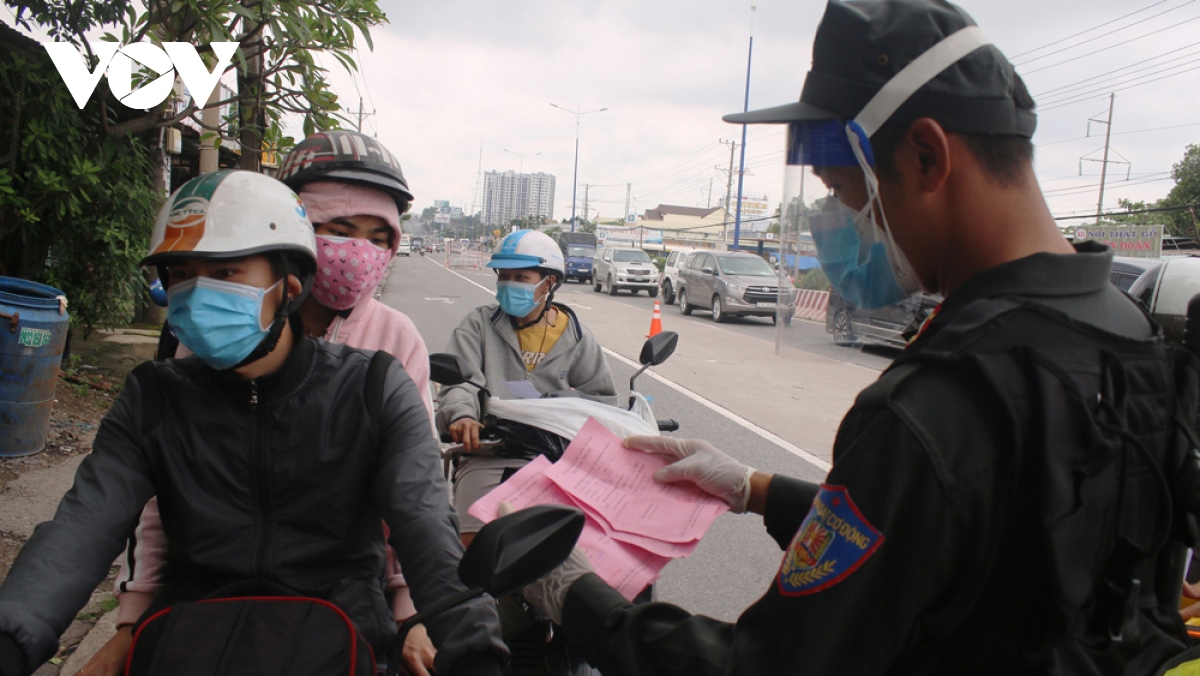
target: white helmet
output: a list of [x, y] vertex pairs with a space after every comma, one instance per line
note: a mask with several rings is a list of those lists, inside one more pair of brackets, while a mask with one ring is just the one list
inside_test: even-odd
[[284, 327], [303, 301], [312, 285], [316, 270], [316, 248], [314, 231], [300, 198], [284, 184], [263, 174], [239, 170], [224, 170], [203, 175], [187, 182], [170, 197], [160, 210], [151, 237], [150, 252], [140, 264], [159, 266], [159, 277], [166, 286], [170, 280], [162, 268], [174, 260], [188, 258], [224, 259], [260, 254], [280, 255], [285, 275], [295, 274], [302, 284], [302, 292], [289, 299], [285, 283], [282, 302], [277, 309], [268, 334], [241, 363], [248, 364], [270, 353], [275, 347]]
[[151, 236], [150, 253], [141, 261], [141, 265], [161, 265], [175, 258], [230, 258], [268, 252], [291, 253], [287, 258], [298, 263], [306, 273], [316, 268], [315, 234], [300, 198], [284, 184], [263, 174], [238, 170], [223, 170], [206, 174], [188, 181], [173, 194], [160, 210]]
[[504, 237], [498, 250], [492, 255], [486, 267], [497, 269], [535, 269], [547, 274], [554, 274], [556, 279], [555, 289], [560, 286], [565, 276], [565, 263], [561, 250], [551, 237], [539, 231], [533, 230], [517, 230]]

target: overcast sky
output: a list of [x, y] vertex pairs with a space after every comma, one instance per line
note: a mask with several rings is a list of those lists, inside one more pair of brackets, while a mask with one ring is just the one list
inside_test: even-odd
[[[576, 116], [550, 106], [609, 110], [582, 116], [578, 184], [589, 184], [592, 216], [619, 217], [625, 211], [626, 183], [632, 184], [632, 213], [663, 203], [696, 206], [718, 203], [724, 197], [729, 148], [720, 141], [740, 140], [741, 128], [721, 122], [721, 114], [742, 110], [753, 2], [754, 53], [749, 102], [752, 109], [796, 100], [811, 59], [811, 39], [825, 7], [822, 0], [597, 0], [571, 3], [540, 0], [406, 2], [379, 0], [391, 23], [373, 30], [374, 50], [361, 46], [359, 73], [352, 78], [327, 58], [335, 89], [348, 108], [356, 109], [360, 93], [369, 112], [363, 130], [374, 133], [400, 158], [420, 209], [441, 198], [471, 209], [482, 147], [482, 170], [543, 171], [557, 176], [555, 218], [570, 217]], [[1079, 161], [1102, 156], [1104, 125], [1087, 121], [1106, 117], [1109, 91], [1116, 90], [1111, 159], [1129, 164], [1110, 164], [1104, 206], [1115, 209], [1118, 199], [1151, 200], [1164, 196], [1173, 184], [1168, 175], [1188, 144], [1200, 140], [1200, 0], [976, 0], [963, 3], [992, 41], [1015, 62], [1039, 104], [1037, 171], [1055, 215], [1095, 213], [1101, 163]], [[782, 181], [782, 127], [751, 127], [746, 150], [745, 192], [766, 193], [776, 203]], [[582, 214], [584, 189], [580, 186], [577, 204]]]
[[[723, 197], [729, 152], [719, 141], [740, 139], [740, 128], [721, 122], [720, 115], [742, 109], [752, 0], [602, 0], [576, 3], [521, 0], [487, 3], [452, 0], [420, 4], [381, 0], [391, 24], [374, 29], [374, 52], [362, 51], [358, 81], [339, 73], [334, 78], [336, 89], [350, 107], [357, 107], [358, 91], [375, 115], [363, 123], [401, 158], [420, 207], [442, 198], [470, 208], [482, 151], [482, 170], [519, 170], [524, 152], [523, 169], [557, 175], [556, 218], [569, 217], [576, 117], [549, 105], [609, 110], [582, 117], [578, 184], [590, 184], [591, 211], [618, 218], [625, 209], [626, 183], [632, 183], [632, 212], [660, 204], [707, 205], [710, 180], [714, 204]], [[1015, 62], [1039, 104], [1037, 169], [1054, 214], [1095, 213], [1101, 163], [1079, 161], [1082, 156], [1101, 158], [1104, 125], [1087, 122], [1107, 115], [1108, 91], [1116, 90], [1111, 158], [1131, 164], [1110, 164], [1105, 206], [1115, 207], [1117, 198], [1152, 200], [1164, 196], [1172, 185], [1168, 173], [1188, 144], [1200, 141], [1200, 3], [1195, 0], [981, 0], [963, 3], [992, 41]], [[756, 0], [750, 108], [795, 101], [810, 63], [813, 33], [825, 6], [820, 0]], [[779, 127], [750, 128], [744, 190], [780, 196], [783, 133]]]

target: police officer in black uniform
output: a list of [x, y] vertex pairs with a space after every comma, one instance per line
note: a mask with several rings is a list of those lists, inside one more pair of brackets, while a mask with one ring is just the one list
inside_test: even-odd
[[[1013, 67], [961, 9], [942, 0], [831, 0], [816, 35], [813, 60], [799, 103], [725, 117], [730, 122], [788, 124], [788, 167], [782, 218], [811, 230], [823, 268], [841, 294], [862, 307], [882, 307], [922, 288], [947, 298], [921, 332], [878, 381], [861, 393], [839, 428], [829, 475], [821, 486], [753, 471], [703, 441], [634, 437], [625, 445], [677, 459], [657, 479], [693, 482], [741, 511], [758, 512], [786, 554], [765, 595], [731, 625], [664, 604], [631, 605], [594, 573], [580, 551], [525, 594], [563, 624], [563, 630], [605, 674], [1149, 674], [1188, 645], [1177, 613], [1183, 544], [1193, 540], [1177, 496], [1196, 459], [1182, 429], [1196, 409], [1196, 361], [1164, 344], [1159, 328], [1108, 280], [1112, 251], [1100, 243], [1067, 243], [1050, 215], [1032, 169], [1034, 103]], [[832, 191], [819, 213], [804, 215], [790, 192], [807, 165]]]

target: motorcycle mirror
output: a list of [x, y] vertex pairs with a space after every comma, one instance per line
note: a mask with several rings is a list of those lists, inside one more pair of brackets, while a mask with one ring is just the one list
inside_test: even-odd
[[640, 354], [639, 361], [643, 366], [656, 366], [666, 361], [675, 351], [678, 341], [678, 333], [671, 331], [664, 331], [654, 336], [646, 341]]
[[443, 385], [456, 385], [466, 383], [472, 368], [459, 356], [447, 353], [435, 353], [429, 355], [430, 371], [430, 380]]
[[486, 592], [496, 597], [515, 591], [541, 578], [563, 562], [570, 554], [584, 526], [585, 518], [581, 510], [558, 505], [540, 505], [521, 510], [498, 518], [482, 527], [460, 561], [458, 576], [469, 587], [457, 594], [444, 598], [407, 619], [400, 626], [389, 652], [387, 676], [397, 676], [404, 661], [402, 657], [405, 639], [413, 627], [448, 609], [469, 601]]
[[517, 590], [541, 578], [562, 563], [570, 554], [583, 528], [585, 520], [583, 512], [577, 509], [558, 505], [538, 505], [503, 516], [485, 525], [478, 533], [462, 557], [458, 570], [459, 577], [468, 586], [482, 588], [495, 598]]

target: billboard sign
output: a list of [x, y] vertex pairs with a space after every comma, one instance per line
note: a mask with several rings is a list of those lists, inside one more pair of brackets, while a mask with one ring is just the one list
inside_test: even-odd
[[1117, 256], [1157, 258], [1161, 256], [1163, 235], [1163, 225], [1107, 226], [1086, 225], [1076, 227], [1074, 231], [1074, 241], [1095, 240], [1112, 247]]
[[598, 239], [603, 241], [607, 247], [616, 247], [621, 246], [630, 247], [646, 246], [663, 247], [662, 230], [642, 227], [632, 227], [604, 226], [597, 226], [596, 234]]

